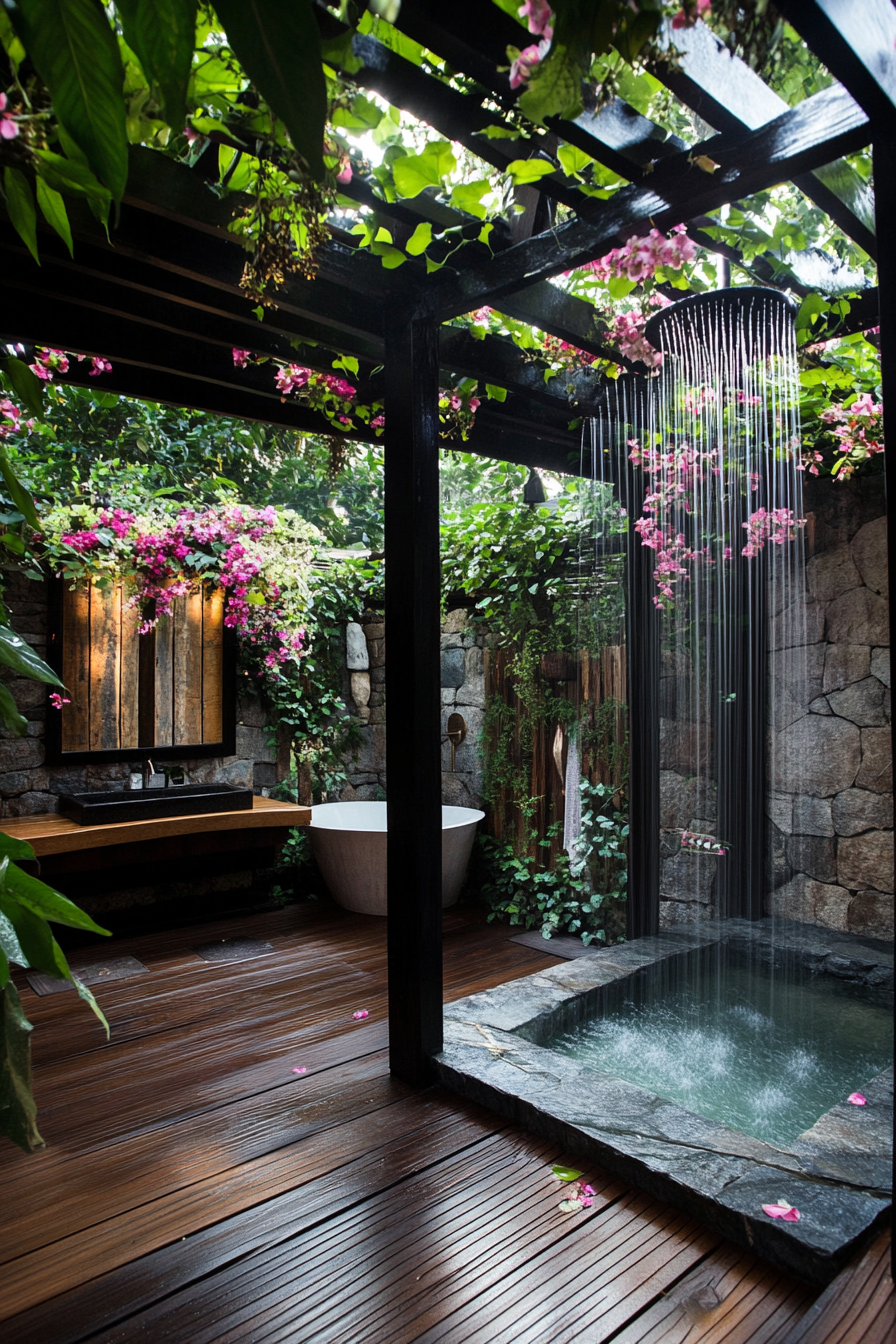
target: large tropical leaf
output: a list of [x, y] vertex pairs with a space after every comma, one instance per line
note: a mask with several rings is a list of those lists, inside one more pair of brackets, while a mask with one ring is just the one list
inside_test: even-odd
[[11, 863], [6, 871], [5, 893], [35, 913], [50, 921], [108, 936], [110, 931], [96, 924], [88, 914], [61, 894], [39, 879], [27, 874]]
[[125, 40], [137, 56], [148, 80], [156, 85], [162, 97], [167, 121], [176, 133], [183, 129], [186, 117], [186, 97], [195, 45], [197, 0], [116, 0], [116, 9], [121, 21]]
[[319, 32], [309, 0], [216, 0], [215, 10], [226, 32], [229, 44], [247, 75], [251, 78], [272, 110], [286, 125], [294, 147], [306, 162], [312, 175], [319, 180], [324, 172], [322, 151], [327, 104], [326, 85], [323, 73]]
[[0, 911], [13, 927], [21, 949], [30, 966], [52, 977], [70, 980], [71, 976], [67, 961], [46, 920], [12, 898], [5, 891], [0, 891]]
[[[0, 682], [0, 721], [6, 727], [11, 730], [19, 737], [26, 736], [28, 728], [28, 721], [20, 712], [7, 686]], [[1, 848], [0, 853], [4, 853]]]
[[29, 644], [7, 626], [0, 626], [0, 661], [21, 676], [51, 684], [64, 688], [63, 684], [50, 666], [35, 653]]
[[23, 860], [30, 861], [35, 861], [35, 854], [32, 846], [25, 841], [2, 832], [0, 832], [0, 859], [7, 858], [13, 861]]
[[37, 244], [36, 223], [36, 208], [32, 189], [23, 172], [17, 168], [5, 167], [3, 175], [3, 192], [10, 221], [36, 262], [40, 264]]
[[19, 480], [4, 448], [0, 447], [0, 474], [15, 505], [27, 522], [35, 531], [39, 530], [40, 526], [33, 499]]
[[9, 980], [0, 994], [0, 1133], [17, 1144], [27, 1152], [45, 1146], [36, 1126], [36, 1107], [32, 1093], [30, 1047], [31, 1024], [25, 1018], [15, 986]]
[[58, 119], [86, 157], [91, 168], [117, 201], [121, 200], [127, 180], [128, 152], [123, 91], [124, 73], [117, 40], [100, 0], [18, 0], [8, 14], [34, 65], [49, 90]]
[[43, 384], [23, 361], [12, 355], [0, 359], [0, 372], [15, 396], [19, 398], [31, 415], [43, 420]]

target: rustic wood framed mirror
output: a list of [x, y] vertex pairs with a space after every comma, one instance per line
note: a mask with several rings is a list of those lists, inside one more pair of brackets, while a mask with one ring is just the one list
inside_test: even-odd
[[235, 745], [236, 635], [224, 622], [223, 592], [209, 583], [173, 600], [171, 615], [162, 616], [153, 631], [140, 634], [140, 612], [130, 604], [123, 583], [71, 585], [67, 580], [51, 579], [49, 599], [48, 659], [66, 686], [70, 702], [59, 711], [49, 708], [46, 739], [48, 763], [57, 764], [139, 759], [150, 754], [155, 759], [233, 755]]

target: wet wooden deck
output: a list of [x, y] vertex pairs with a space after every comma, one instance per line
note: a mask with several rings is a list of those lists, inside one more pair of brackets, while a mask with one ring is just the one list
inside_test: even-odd
[[[33, 1024], [36, 1089], [46, 1150], [28, 1157], [7, 1145], [0, 1152], [2, 1188], [0, 1334], [6, 1344], [74, 1344], [78, 1341], [250, 1341], [254, 1344], [593, 1344], [612, 1339], [620, 1344], [748, 1344], [883, 1344], [893, 1338], [894, 1317], [887, 1237], [824, 1295], [744, 1252], [677, 1212], [592, 1167], [587, 1173], [599, 1194], [589, 1212], [563, 1215], [550, 1164], [574, 1158], [437, 1087], [418, 1094], [388, 1077], [384, 925], [321, 904], [103, 943], [102, 954], [139, 957], [147, 973], [102, 986], [100, 996], [113, 1028], [109, 1045], [88, 1010], [67, 993], [38, 998], [26, 985], [21, 994]], [[509, 930], [462, 911], [446, 915], [446, 997], [454, 998], [556, 963], [552, 957], [508, 941]], [[232, 965], [202, 961], [190, 949], [196, 944], [238, 935], [269, 940], [272, 953]]]

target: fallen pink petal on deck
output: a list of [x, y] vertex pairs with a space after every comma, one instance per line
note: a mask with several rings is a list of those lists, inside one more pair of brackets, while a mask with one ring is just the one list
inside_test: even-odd
[[863, 1106], [867, 1104], [865, 1096], [859, 1092], [853, 1092], [847, 1099], [849, 1103], [859, 1106]]
[[300, 1067], [298, 1068], [293, 1068], [292, 1072], [299, 1075], [304, 1074], [308, 1071], [306, 1067]]
[[793, 1222], [799, 1221], [801, 1216], [798, 1210], [785, 1203], [763, 1205], [762, 1209], [770, 1218]]
[[359, 1020], [366, 1019], [369, 1015], [368, 1010], [361, 1009], [353, 1013], [353, 1020]]

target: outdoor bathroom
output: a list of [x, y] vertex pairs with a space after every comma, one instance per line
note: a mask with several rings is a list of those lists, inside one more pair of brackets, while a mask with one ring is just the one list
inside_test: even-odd
[[13, 1341], [415, 1341], [884, 1343], [896, 1322], [892, 1275], [894, 845], [885, 399], [892, 385], [893, 278], [875, 240], [896, 210], [891, 143], [896, 16], [885, 0], [853, 6], [640, 1], [336, 4], [298, 0], [280, 11], [276, 45], [265, 7], [60, 3], [93, 52], [92, 75], [33, 0], [0, 10], [0, 1136], [5, 1201], [3, 1331]]

